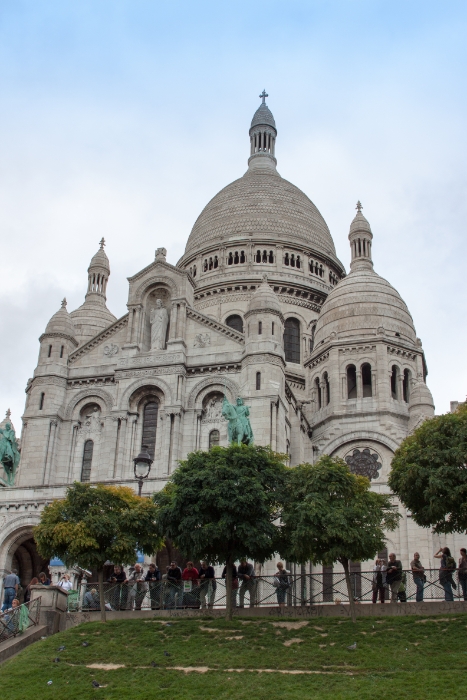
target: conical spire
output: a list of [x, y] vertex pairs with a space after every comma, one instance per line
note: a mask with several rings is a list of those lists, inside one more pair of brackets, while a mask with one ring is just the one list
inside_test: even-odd
[[269, 108], [266, 104], [265, 99], [268, 96], [265, 90], [258, 96], [263, 100], [253, 117], [249, 131], [250, 139], [250, 157], [248, 162], [250, 169], [266, 168], [270, 170], [275, 170], [276, 165], [275, 150], [275, 143], [277, 135], [277, 131], [274, 118]]
[[110, 275], [110, 266], [109, 261], [104, 249], [106, 239], [102, 238], [99, 244], [100, 248], [91, 260], [88, 270], [88, 288], [86, 298], [98, 302], [105, 303], [106, 298], [105, 294], [109, 275]]
[[352, 271], [359, 269], [373, 269], [373, 265], [371, 253], [372, 242], [373, 236], [370, 225], [366, 218], [362, 214], [362, 205], [359, 200], [356, 206], [357, 212], [351, 224], [349, 234], [349, 238], [351, 249], [351, 262], [350, 267]]

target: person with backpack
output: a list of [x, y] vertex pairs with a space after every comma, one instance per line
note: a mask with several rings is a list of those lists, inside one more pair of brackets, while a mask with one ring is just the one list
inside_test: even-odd
[[439, 580], [445, 591], [445, 601], [450, 602], [454, 602], [453, 589], [457, 587], [453, 579], [453, 574], [456, 569], [456, 563], [454, 559], [451, 555], [450, 549], [447, 547], [439, 549], [437, 553], [434, 554], [434, 558], [440, 559], [441, 563], [439, 576]]
[[273, 584], [276, 590], [276, 594], [279, 607], [285, 607], [286, 603], [286, 595], [287, 591], [290, 586], [289, 576], [290, 572], [285, 569], [282, 562], [277, 562], [277, 570], [274, 575]]
[[467, 601], [467, 551], [465, 548], [461, 548], [460, 551], [461, 556], [459, 560], [458, 573], [458, 578], [460, 585], [462, 589], [464, 601]]

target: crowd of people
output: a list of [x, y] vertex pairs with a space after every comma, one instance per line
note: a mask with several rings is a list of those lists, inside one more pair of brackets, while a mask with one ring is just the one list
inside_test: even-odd
[[[138, 563], [131, 567], [128, 576], [122, 566], [115, 565], [105, 587], [104, 602], [107, 610], [141, 610], [145, 596], [149, 598], [150, 606], [152, 610], [188, 607], [208, 609], [213, 607], [216, 599], [217, 583], [214, 567], [204, 560], [198, 568], [189, 560], [183, 569], [173, 560], [163, 574], [154, 562], [149, 565], [147, 571]], [[408, 572], [404, 570], [401, 562], [394, 553], [389, 554], [388, 560], [377, 558], [373, 568], [372, 591], [372, 602], [407, 602], [407, 576], [412, 575], [416, 590], [415, 602], [423, 602], [427, 578], [419, 553], [415, 552]], [[454, 591], [459, 586], [459, 593], [467, 602], [467, 552], [465, 548], [460, 549], [460, 557], [457, 564], [448, 547], [442, 547], [433, 556], [440, 561], [438, 580], [444, 590], [445, 601], [454, 601]], [[247, 592], [250, 608], [256, 605], [259, 580], [252, 563], [243, 558], [238, 565], [232, 563], [231, 605], [243, 609]], [[23, 592], [17, 570], [13, 569], [4, 578], [2, 613], [10, 613], [19, 606], [21, 597], [28, 603], [31, 597], [31, 587], [35, 585], [48, 586], [52, 583], [44, 572], [33, 578]], [[286, 605], [287, 593], [292, 584], [292, 576], [280, 561], [271, 581], [279, 608]], [[99, 590], [92, 586], [87, 589], [83, 599], [83, 610], [100, 610]], [[69, 593], [72, 589], [70, 576], [65, 572], [57, 584]], [[222, 580], [227, 578], [227, 567], [223, 567]]]
[[[373, 578], [372, 587], [373, 591], [372, 602], [376, 603], [378, 599], [383, 604], [387, 598], [392, 602], [406, 602], [407, 573], [403, 569], [401, 561], [397, 559], [395, 554], [391, 553], [387, 562], [383, 559], [377, 559], [373, 568]], [[462, 592], [463, 600], [467, 602], [467, 551], [464, 547], [460, 549], [460, 556], [458, 566], [448, 547], [442, 547], [434, 554], [434, 558], [441, 560], [438, 579], [444, 590], [445, 601], [454, 602], [454, 590], [458, 587], [454, 578], [457, 571], [457, 581]], [[416, 551], [410, 564], [411, 572], [416, 589], [416, 602], [423, 602], [425, 585], [427, 580], [424, 567], [420, 559], [420, 554]]]

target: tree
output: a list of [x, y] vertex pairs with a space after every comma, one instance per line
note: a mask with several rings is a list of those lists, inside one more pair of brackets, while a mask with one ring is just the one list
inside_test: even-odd
[[414, 433], [403, 441], [395, 453], [389, 478], [389, 486], [411, 512], [413, 520], [422, 527], [433, 527], [434, 532], [441, 533], [465, 532], [467, 528], [467, 402], [460, 405], [454, 413], [442, 415], [425, 421]]
[[197, 452], [189, 454], [187, 460], [181, 462], [179, 467], [163, 490], [153, 496], [158, 509], [159, 536], [170, 538], [181, 552], [190, 558], [205, 559], [211, 563], [226, 564], [226, 619], [232, 619], [231, 595], [232, 585], [232, 564], [240, 558], [247, 557], [262, 562], [271, 557], [277, 549], [279, 527], [275, 522], [280, 515], [280, 506], [288, 468], [284, 465], [285, 455], [279, 455], [264, 447], [232, 444], [228, 447], [214, 447], [208, 452]]
[[55, 501], [44, 508], [40, 524], [34, 529], [34, 536], [39, 553], [46, 558], [57, 556], [68, 566], [78, 565], [86, 569], [98, 569], [98, 574], [101, 621], [106, 621], [103, 582], [103, 571], [104, 563], [109, 560], [119, 564], [128, 564], [134, 561], [137, 550], [150, 555], [162, 547], [162, 542], [158, 536], [155, 523], [156, 509], [152, 500], [137, 496], [131, 488], [87, 484], [75, 482], [67, 491], [65, 499]]
[[389, 496], [370, 491], [370, 481], [365, 477], [354, 475], [343, 460], [323, 455], [315, 465], [305, 463], [290, 470], [286, 495], [282, 515], [282, 542], [280, 553], [287, 560], [302, 563], [310, 561], [315, 564], [331, 565], [338, 560], [344, 568], [352, 619], [356, 620], [355, 607], [349, 571], [349, 561], [367, 560], [385, 546], [384, 530], [396, 529], [399, 515], [394, 512]]

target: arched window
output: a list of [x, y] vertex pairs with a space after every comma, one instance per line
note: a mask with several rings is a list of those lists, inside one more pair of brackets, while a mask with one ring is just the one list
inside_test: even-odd
[[347, 368], [347, 389], [348, 399], [353, 399], [357, 398], [357, 388], [356, 373], [356, 369], [355, 365], [349, 365]]
[[219, 430], [212, 430], [209, 434], [209, 449], [210, 449], [215, 446], [219, 446], [220, 439], [220, 435]]
[[258, 324], [258, 334], [262, 334], [262, 321], [259, 321]]
[[272, 249], [269, 253], [269, 263], [273, 263], [274, 261], [274, 255]]
[[256, 254], [256, 261], [257, 263], [261, 263], [261, 252], [259, 249]]
[[322, 408], [322, 399], [320, 383], [319, 378], [316, 378], [315, 381], [316, 392], [317, 398], [317, 406], [318, 410]]
[[326, 405], [330, 403], [330, 386], [328, 374], [326, 371], [323, 376], [324, 381], [325, 385], [325, 403]]
[[81, 482], [88, 482], [90, 481], [92, 461], [93, 451], [93, 440], [86, 440], [84, 444], [81, 477]]
[[285, 253], [284, 264], [287, 266], [289, 266], [289, 254], [287, 253]]
[[399, 369], [397, 365], [393, 365], [392, 367], [391, 380], [391, 395], [393, 399], [397, 400], [398, 398], [398, 389], [399, 373]]
[[157, 427], [158, 411], [159, 404], [158, 404], [157, 400], [151, 400], [144, 406], [143, 419], [143, 425], [141, 446], [145, 445], [152, 459], [154, 459]]
[[301, 256], [297, 255], [296, 260], [296, 266], [299, 270], [301, 266], [300, 257]]
[[214, 256], [214, 268], [218, 268], [218, 256]]
[[272, 322], [272, 334], [274, 337], [275, 333], [275, 324], [276, 323]]
[[230, 316], [225, 321], [226, 325], [242, 333], [243, 333], [243, 321], [241, 317], [241, 316], [235, 314]]
[[285, 321], [284, 330], [284, 344], [285, 358], [286, 362], [300, 363], [300, 322], [294, 318], [289, 318]]
[[260, 390], [261, 388], [261, 372], [257, 372], [256, 375], [256, 390]]
[[52, 345], [49, 345], [48, 350], [48, 355], [49, 359], [51, 357], [52, 349]]
[[197, 277], [196, 276], [196, 265], [194, 265], [193, 268], [193, 278]]
[[62, 344], [60, 351], [60, 358], [63, 358], [64, 348], [64, 347]]
[[203, 268], [205, 272], [206, 271], [208, 270], [208, 263], [207, 259], [205, 259]]
[[406, 403], [410, 402], [409, 401], [410, 395], [410, 384], [411, 374], [410, 370], [406, 369], [404, 370], [403, 383], [403, 398]]
[[45, 394], [43, 391], [40, 395], [39, 410], [42, 410], [44, 405], [45, 395]]
[[234, 258], [234, 264], [238, 264], [239, 262], [239, 255], [238, 251], [235, 251]]
[[228, 265], [232, 265], [233, 263], [233, 255], [231, 251], [228, 256]]
[[364, 363], [361, 368], [362, 376], [363, 393], [363, 397], [372, 397], [372, 378], [371, 365], [368, 363]]

